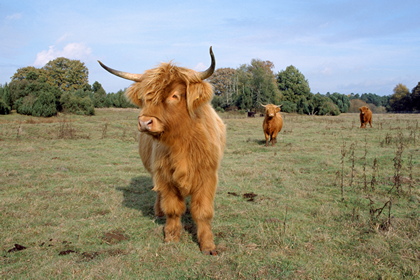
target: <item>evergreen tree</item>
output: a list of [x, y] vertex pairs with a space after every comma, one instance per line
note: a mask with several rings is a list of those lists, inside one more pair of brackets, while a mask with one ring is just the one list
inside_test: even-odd
[[111, 103], [110, 103], [106, 93], [102, 86], [99, 82], [95, 81], [93, 85], [92, 84], [92, 89], [93, 93], [92, 97], [95, 109], [96, 108], [101, 108], [110, 107], [111, 105]]
[[3, 85], [0, 85], [0, 114], [1, 114], [5, 115], [10, 113], [11, 111], [11, 101], [10, 92], [9, 88], [7, 84]]
[[348, 111], [350, 106], [350, 102], [349, 97], [345, 95], [336, 92], [332, 94], [328, 93], [325, 95], [328, 97], [332, 100], [334, 104], [336, 104], [342, 114]]
[[420, 82], [418, 82], [417, 86], [412, 89], [411, 98], [411, 102], [412, 110], [415, 111], [420, 111]]

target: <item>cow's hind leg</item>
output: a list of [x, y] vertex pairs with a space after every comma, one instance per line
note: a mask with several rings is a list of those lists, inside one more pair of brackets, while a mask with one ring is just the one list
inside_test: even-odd
[[214, 213], [214, 207], [213, 203], [215, 191], [210, 189], [202, 188], [206, 191], [201, 191], [192, 195], [191, 204], [191, 213], [194, 220], [197, 226], [197, 235], [198, 241], [200, 245], [200, 249], [203, 254], [210, 255], [217, 255], [216, 247], [214, 243], [213, 232], [212, 234], [211, 223]]
[[161, 193], [160, 201], [161, 209], [166, 216], [166, 222], [164, 230], [165, 236], [165, 242], [177, 242], [180, 240], [181, 230], [182, 229], [181, 218], [182, 214], [185, 212], [186, 208], [184, 199], [179, 193], [169, 192], [167, 193]]

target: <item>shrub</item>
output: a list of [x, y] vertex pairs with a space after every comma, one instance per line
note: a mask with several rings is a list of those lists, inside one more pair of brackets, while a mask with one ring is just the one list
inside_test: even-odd
[[35, 102], [36, 98], [35, 94], [30, 94], [28, 95], [18, 99], [15, 104], [17, 113], [27, 115], [31, 115], [32, 113], [32, 109], [33, 105]]
[[78, 94], [75, 93], [77, 92], [65, 92], [67, 93], [63, 93], [60, 99], [60, 103], [62, 104], [63, 111], [67, 113], [71, 113], [81, 115], [94, 115], [94, 105], [92, 101], [88, 96], [82, 97]]
[[3, 99], [0, 99], [0, 114], [4, 115], [9, 114], [10, 114], [11, 108], [6, 103]]
[[335, 104], [331, 101], [325, 101], [321, 106], [319, 111], [319, 115], [330, 115], [335, 116], [340, 115], [340, 111], [337, 105]]
[[48, 92], [39, 92], [38, 95], [34, 93], [28, 95], [24, 97], [19, 99], [16, 103], [16, 107], [17, 113], [26, 115], [30, 115], [40, 117], [50, 117], [56, 115], [57, 113], [55, 98], [54, 93]]
[[32, 110], [31, 115], [39, 117], [49, 117], [53, 116], [57, 114], [56, 104], [55, 102], [56, 100], [54, 94], [50, 92], [41, 92], [37, 98], [36, 99], [32, 107]]
[[292, 113], [297, 111], [297, 104], [293, 102], [289, 101], [283, 101], [282, 104], [281, 111], [284, 112], [288, 113]]

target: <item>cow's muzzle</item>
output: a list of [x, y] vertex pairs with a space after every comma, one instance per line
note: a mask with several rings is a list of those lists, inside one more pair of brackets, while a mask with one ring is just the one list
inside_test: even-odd
[[138, 119], [138, 128], [140, 132], [144, 132], [152, 134], [158, 134], [164, 131], [160, 121], [156, 118], [155, 117], [143, 116], [139, 116]]
[[139, 116], [138, 121], [138, 127], [139, 131], [145, 132], [150, 131], [152, 130], [154, 122], [153, 124], [153, 118], [149, 117]]
[[139, 120], [139, 122], [138, 126], [140, 131], [150, 131], [152, 127], [153, 123], [153, 120], [151, 119], [147, 121], [143, 121]]

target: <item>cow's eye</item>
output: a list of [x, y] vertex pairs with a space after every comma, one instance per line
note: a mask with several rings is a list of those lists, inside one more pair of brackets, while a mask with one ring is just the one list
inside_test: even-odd
[[181, 97], [180, 96], [178, 93], [173, 93], [173, 95], [172, 93], [168, 99], [169, 102], [174, 102], [179, 101]]

